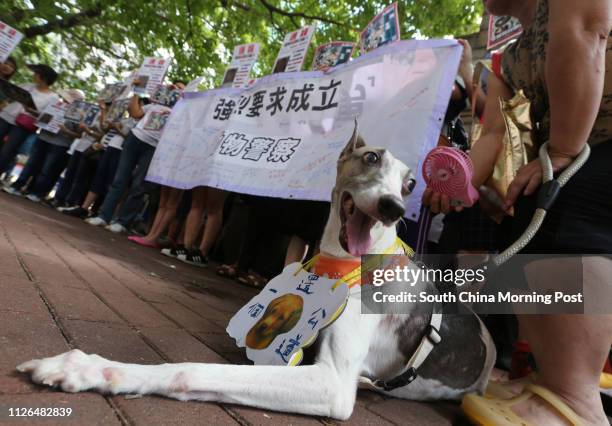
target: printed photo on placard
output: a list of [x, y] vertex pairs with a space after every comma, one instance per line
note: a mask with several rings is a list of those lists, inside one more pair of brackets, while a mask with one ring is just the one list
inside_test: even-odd
[[144, 94], [146, 91], [147, 83], [148, 85], [149, 76], [145, 75], [138, 75], [134, 80], [134, 91], [135, 93]]
[[105, 119], [110, 122], [117, 122], [126, 117], [127, 113], [127, 109], [130, 101], [130, 99], [118, 99], [113, 102], [110, 107], [105, 116]]
[[356, 43], [348, 42], [331, 42], [318, 46], [314, 55], [312, 69], [323, 71], [349, 61], [352, 55]]
[[77, 122], [82, 122], [85, 118], [90, 105], [86, 102], [82, 101], [75, 101], [70, 103], [67, 108], [65, 114], [65, 119]]
[[155, 131], [159, 131], [163, 129], [170, 114], [167, 112], [152, 112], [149, 116], [143, 128], [146, 130]]
[[387, 7], [375, 17], [373, 18], [365, 29], [360, 35], [361, 49], [362, 54], [368, 52], [388, 43], [400, 40], [400, 32], [397, 3], [393, 3]]
[[517, 37], [522, 33], [522, 27], [518, 19], [508, 16], [490, 16], [488, 31], [487, 50], [491, 50], [502, 47], [504, 44]]
[[286, 69], [290, 58], [288, 57], [278, 58], [275, 64], [272, 74], [285, 72]]
[[226, 84], [230, 85], [233, 83], [236, 76], [237, 70], [236, 68], [231, 68], [226, 70], [222, 84], [222, 85], [226, 85]]
[[157, 57], [146, 57], [138, 70], [137, 74], [133, 81], [134, 82], [133, 89], [135, 93], [152, 95], [158, 86], [162, 84], [170, 64], [170, 60], [165, 58]]
[[122, 83], [116, 83], [114, 84], [107, 84], [100, 94], [98, 99], [102, 99], [105, 103], [110, 103], [120, 96], [125, 90], [127, 86]]
[[94, 123], [100, 112], [100, 107], [96, 105], [90, 104], [86, 112], [82, 122], [86, 125], [91, 127]]
[[174, 89], [170, 86], [159, 86], [157, 90], [153, 94], [151, 97], [151, 102], [167, 106], [172, 108], [178, 101], [182, 95], [182, 90]]

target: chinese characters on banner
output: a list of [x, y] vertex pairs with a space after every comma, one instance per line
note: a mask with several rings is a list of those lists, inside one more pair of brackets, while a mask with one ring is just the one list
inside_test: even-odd
[[519, 36], [522, 32], [522, 27], [518, 19], [508, 16], [490, 16], [488, 30], [487, 50], [492, 50], [501, 47], [509, 41]]
[[398, 12], [398, 7], [397, 2], [388, 6], [381, 12], [373, 18], [360, 35], [361, 53], [364, 54], [386, 44], [400, 40], [400, 30]]
[[[348, 299], [348, 286], [341, 284], [334, 289], [337, 280], [318, 276], [304, 270], [300, 263], [292, 263], [284, 268], [282, 273], [271, 280], [259, 294], [254, 297], [234, 315], [227, 327], [228, 334], [235, 339], [238, 347], [246, 347], [246, 356], [258, 365], [298, 365], [303, 357], [302, 348], [313, 343], [319, 331], [333, 322], [340, 315]], [[262, 323], [272, 324], [272, 327], [261, 327]], [[277, 320], [280, 315], [285, 321]]]
[[231, 87], [240, 88], [245, 87], [249, 80], [249, 74], [258, 57], [260, 47], [258, 43], [253, 43], [235, 46], [233, 54], [232, 60], [225, 72], [223, 82], [223, 86], [227, 85], [231, 85]]
[[[353, 132], [355, 116], [359, 121], [360, 131], [366, 143], [387, 148], [416, 173], [423, 158], [436, 145], [462, 49], [454, 40], [399, 41], [379, 49], [376, 53], [364, 55], [344, 65], [325, 72], [316, 71], [273, 74], [260, 79], [252, 86], [244, 89], [224, 88], [194, 93], [186, 93], [173, 109], [165, 127], [148, 172], [148, 180], [175, 188], [188, 189], [198, 186], [218, 187], [229, 191], [273, 197], [318, 200], [329, 200], [334, 183], [337, 157]], [[407, 202], [407, 218], [417, 218], [424, 182], [420, 181]]]
[[42, 111], [37, 120], [36, 124], [38, 128], [48, 131], [52, 133], [57, 134], [60, 129], [60, 125], [64, 124], [64, 116], [68, 105], [61, 101], [56, 102], [48, 106]]
[[148, 57], [144, 59], [143, 63], [139, 69], [134, 80], [137, 84], [133, 88], [134, 92], [140, 94], [147, 94], [152, 95], [158, 87], [158, 86], [162, 84], [170, 64], [170, 60], [165, 58]]
[[328, 69], [347, 62], [350, 60], [356, 43], [348, 42], [344, 42], [336, 41], [317, 46], [317, 48], [314, 55], [312, 69], [316, 71], [324, 71]]
[[9, 57], [11, 53], [23, 38], [23, 34], [3, 22], [0, 21], [0, 62], [3, 62]]
[[302, 68], [310, 43], [315, 31], [315, 25], [310, 25], [294, 31], [286, 35], [284, 39], [283, 44], [277, 56], [273, 69], [273, 73], [291, 72], [300, 71]]

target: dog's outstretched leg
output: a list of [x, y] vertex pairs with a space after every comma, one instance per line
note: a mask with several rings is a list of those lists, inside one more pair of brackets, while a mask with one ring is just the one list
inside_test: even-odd
[[[367, 327], [358, 327], [359, 318], [346, 313], [321, 335], [321, 355], [315, 365], [299, 367], [285, 367], [187, 363], [152, 365], [126, 364], [108, 360], [97, 355], [88, 355], [77, 349], [54, 357], [26, 362], [17, 367], [19, 371], [30, 373], [34, 382], [51, 386], [58, 386], [66, 392], [93, 390], [104, 393], [157, 394], [181, 400], [215, 401], [238, 404], [274, 410], [346, 419], [352, 414], [359, 374], [368, 349]], [[354, 330], [358, 330], [361, 338], [355, 339]]]

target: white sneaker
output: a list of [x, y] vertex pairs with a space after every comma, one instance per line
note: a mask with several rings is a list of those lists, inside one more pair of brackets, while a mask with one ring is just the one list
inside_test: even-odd
[[36, 195], [32, 194], [25, 195], [27, 199], [33, 202], [38, 203], [41, 201], [41, 198]]
[[116, 223], [111, 223], [104, 228], [114, 233], [119, 234], [125, 233], [127, 232], [127, 228], [120, 224], [115, 222]]
[[6, 186], [2, 188], [3, 191], [7, 193], [12, 195], [19, 196], [23, 195], [22, 192], [10, 186]]
[[94, 217], [93, 217], [85, 219], [85, 222], [93, 226], [102, 226], [106, 227], [108, 224], [105, 220], [100, 217], [96, 217], [98, 216]]

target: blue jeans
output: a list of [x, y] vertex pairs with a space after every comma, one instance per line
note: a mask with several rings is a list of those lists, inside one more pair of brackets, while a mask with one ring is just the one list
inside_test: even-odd
[[74, 151], [70, 158], [64, 174], [64, 177], [56, 192], [54, 197], [57, 201], [61, 202], [65, 202], [72, 187], [74, 183], [78, 168], [82, 158], [82, 152]]
[[103, 203], [97, 215], [107, 222], [111, 222], [115, 210], [119, 202], [124, 191], [132, 177], [132, 184], [128, 195], [120, 211], [116, 222], [127, 227], [140, 212], [147, 190], [145, 179], [152, 158], [155, 151], [154, 147], [140, 140], [130, 132], [124, 141], [123, 148], [115, 176]]
[[38, 138], [34, 144], [31, 153], [27, 162], [17, 181], [13, 184], [13, 188], [19, 189], [25, 186], [31, 177], [33, 182], [30, 182], [28, 192], [39, 197], [44, 198], [53, 187], [61, 174], [67, 163], [68, 159], [67, 151], [69, 147], [53, 145]]
[[2, 147], [0, 154], [0, 174], [4, 172], [10, 172], [14, 163], [14, 159], [23, 143], [32, 133], [18, 125], [11, 125], [3, 120], [0, 119], [0, 136], [7, 136], [7, 140]]

